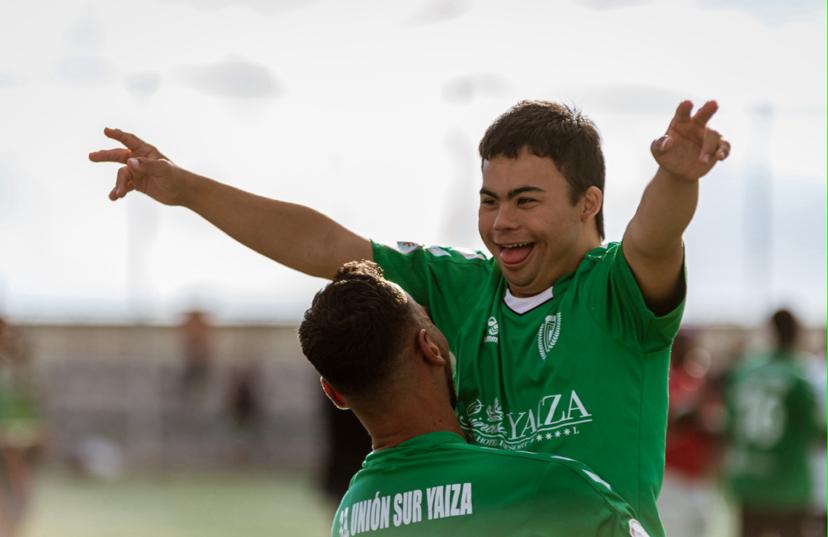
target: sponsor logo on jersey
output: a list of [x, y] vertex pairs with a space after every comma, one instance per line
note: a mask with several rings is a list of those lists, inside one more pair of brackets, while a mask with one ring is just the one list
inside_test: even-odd
[[449, 256], [452, 254], [443, 248], [436, 246], [427, 247], [427, 251], [436, 257]]
[[635, 519], [630, 519], [628, 524], [630, 536], [633, 537], [649, 537], [648, 533], [644, 529], [640, 522]]
[[545, 360], [548, 354], [556, 344], [560, 335], [562, 314], [559, 312], [558, 314], [546, 316], [538, 331], [537, 340], [539, 353], [542, 360]]
[[481, 445], [520, 450], [538, 442], [549, 441], [562, 441], [580, 434], [580, 427], [593, 421], [593, 417], [575, 390], [568, 393], [546, 395], [539, 400], [536, 407], [523, 410], [505, 411], [497, 398], [489, 405], [485, 405], [480, 399], [476, 399], [464, 409], [458, 407], [458, 414], [461, 427], [474, 442]]
[[493, 343], [497, 344], [499, 339], [498, 337], [499, 331], [499, 326], [495, 316], [490, 316], [487, 322], [486, 335], [484, 338], [484, 343]]
[[418, 249], [422, 248], [422, 245], [412, 242], [397, 242], [397, 250], [401, 253], [405, 255], [409, 254], [414, 251]]

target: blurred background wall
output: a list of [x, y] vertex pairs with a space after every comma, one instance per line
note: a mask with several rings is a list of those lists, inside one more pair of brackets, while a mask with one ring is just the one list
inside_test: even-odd
[[237, 422], [239, 390], [249, 390], [258, 422], [250, 424], [256, 444], [253, 464], [308, 468], [320, 457], [320, 394], [318, 380], [301, 355], [294, 326], [224, 326], [213, 329], [210, 361], [198, 380], [187, 379], [187, 351], [179, 326], [86, 325], [28, 325], [19, 328], [35, 361], [36, 380], [49, 424], [49, 455], [56, 463], [77, 463], [85, 447], [107, 444], [123, 456], [123, 462], [131, 468], [172, 466], [179, 467], [236, 464], [246, 431]]
[[[313, 469], [319, 465], [323, 440], [319, 380], [300, 353], [295, 326], [214, 326], [211, 362], [199, 386], [186, 386], [186, 346], [179, 326], [96, 325], [20, 325], [19, 330], [34, 360], [35, 379], [49, 428], [48, 460], [61, 465], [77, 464], [84, 448], [107, 445], [123, 458], [124, 469], [234, 465], [239, 462], [239, 445], [244, 441], [234, 421], [232, 398], [241, 372], [254, 369], [254, 389], [261, 411], [256, 450], [249, 462], [263, 466]], [[768, 337], [762, 327], [716, 325], [684, 327], [694, 334], [694, 345], [709, 352], [710, 375], [722, 374], [747, 348], [765, 346]], [[802, 348], [816, 354], [824, 343], [824, 327], [809, 327], [803, 339]]]

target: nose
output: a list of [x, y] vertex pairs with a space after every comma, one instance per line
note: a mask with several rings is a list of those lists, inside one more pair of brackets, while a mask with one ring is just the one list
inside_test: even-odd
[[515, 214], [513, 208], [508, 205], [510, 204], [502, 204], [497, 211], [493, 225], [493, 229], [498, 231], [515, 229], [517, 226], [517, 222], [515, 218]]

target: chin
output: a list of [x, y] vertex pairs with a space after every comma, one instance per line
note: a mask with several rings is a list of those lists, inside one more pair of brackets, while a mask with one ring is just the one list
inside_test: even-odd
[[504, 272], [504, 276], [513, 294], [518, 293], [525, 294], [524, 289], [528, 288], [531, 282], [507, 278]]

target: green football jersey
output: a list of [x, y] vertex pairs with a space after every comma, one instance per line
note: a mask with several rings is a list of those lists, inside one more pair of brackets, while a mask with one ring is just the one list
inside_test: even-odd
[[815, 398], [804, 374], [793, 355], [777, 358], [769, 355], [751, 357], [733, 374], [727, 394], [729, 446], [725, 462], [725, 472], [733, 493], [740, 503], [758, 508], [801, 509], [809, 507], [812, 493], [809, 454], [825, 426], [820, 426]]
[[634, 517], [632, 510], [600, 477], [578, 462], [556, 456], [507, 451], [470, 445], [456, 433], [436, 432], [415, 437], [392, 448], [372, 452], [367, 456], [362, 468], [354, 477], [336, 513], [332, 527], [332, 537], [351, 537], [365, 533], [386, 536], [482, 537], [621, 536], [644, 537], [646, 533]]
[[670, 346], [679, 326], [683, 304], [665, 316], [657, 317], [647, 307], [618, 242], [589, 251], [575, 271], [560, 278], [546, 293], [527, 299], [512, 296], [495, 260], [480, 253], [445, 247], [424, 248], [412, 243], [399, 243], [397, 250], [374, 243], [374, 259], [384, 270], [386, 278], [399, 284], [427, 309], [436, 325], [443, 331], [456, 358], [455, 381], [458, 398], [457, 415], [471, 443], [508, 449], [552, 453], [578, 459], [596, 470], [632, 506], [651, 535], [664, 534], [655, 505], [663, 477], [668, 392], [667, 387]]

